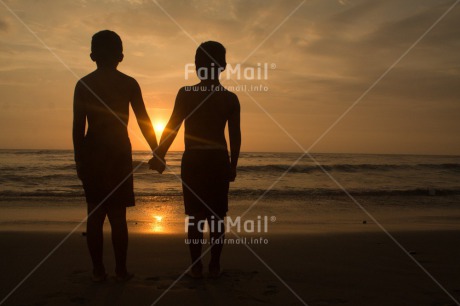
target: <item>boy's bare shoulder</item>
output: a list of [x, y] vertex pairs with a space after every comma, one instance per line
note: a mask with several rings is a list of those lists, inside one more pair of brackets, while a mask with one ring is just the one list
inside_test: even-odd
[[234, 93], [226, 89], [225, 88], [224, 92], [227, 96], [227, 99], [230, 103], [239, 105], [239, 101], [238, 96]]
[[138, 83], [135, 78], [132, 77], [117, 70], [118, 75], [119, 73], [120, 78], [127, 82], [130, 82], [136, 84]]
[[[117, 82], [130, 85], [134, 85], [138, 86], [138, 82], [132, 77], [121, 72], [117, 70], [115, 71], [111, 74], [115, 77]], [[101, 74], [97, 73], [97, 71], [94, 71], [81, 78], [78, 83], [87, 83], [89, 84], [101, 78]], [[108, 79], [105, 76], [104, 79]]]
[[94, 77], [95, 72], [92, 72], [87, 75], [83, 77], [77, 82], [77, 86], [80, 86], [85, 84], [86, 83], [93, 82], [91, 81], [95, 78]]
[[135, 90], [140, 90], [140, 86], [136, 79], [117, 70], [118, 76], [119, 77], [118, 80], [120, 82], [120, 86], [124, 87], [125, 88], [129, 88], [130, 91]]
[[184, 86], [180, 88], [178, 92], [178, 94], [181, 94], [191, 91], [192, 86]]
[[94, 78], [93, 74], [95, 73], [93, 72], [85, 76], [78, 80], [77, 85], [76, 83], [75, 90], [78, 91], [87, 91], [90, 87], [92, 83]]
[[238, 96], [234, 93], [230, 91], [226, 90], [226, 91], [231, 98], [235, 100], [238, 100]]

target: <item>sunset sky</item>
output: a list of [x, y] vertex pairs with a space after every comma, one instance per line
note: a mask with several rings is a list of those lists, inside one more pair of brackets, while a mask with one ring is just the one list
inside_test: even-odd
[[[222, 80], [231, 90], [236, 84], [269, 88], [267, 92], [246, 92], [233, 90], [239, 95], [242, 111], [243, 151], [301, 151], [287, 133], [307, 149], [456, 1], [449, 0], [362, 1], [352, 0], [241, 1], [237, 0], [201, 1], [136, 1], [76, 1], [72, 0], [10, 1], [0, 0], [0, 148], [71, 149], [72, 102], [74, 86], [78, 78], [92, 71], [96, 66], [89, 58], [91, 36], [101, 29], [115, 30], [123, 39], [125, 59], [119, 66], [119, 70], [136, 78], [141, 86], [148, 111], [156, 125], [166, 122], [172, 110], [175, 96], [181, 86], [194, 84], [198, 80], [192, 73], [187, 81], [184, 74], [186, 65], [193, 62], [197, 43], [214, 39], [227, 47], [227, 62], [232, 65], [241, 64], [243, 68], [268, 63], [267, 80]], [[312, 147], [312, 152], [460, 154], [460, 4], [455, 7], [331, 130]], [[133, 149], [147, 149], [132, 115], [129, 126]], [[172, 150], [183, 150], [182, 134], [173, 145]]]

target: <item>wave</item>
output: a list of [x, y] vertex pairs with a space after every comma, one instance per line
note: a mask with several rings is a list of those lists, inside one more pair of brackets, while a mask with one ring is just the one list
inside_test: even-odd
[[[23, 172], [32, 173], [38, 171], [46, 171], [50, 172], [55, 171], [68, 171], [76, 173], [76, 166], [74, 162], [62, 164], [33, 165], [29, 165], [25, 166], [21, 165], [7, 165], [9, 164], [0, 165], [0, 171], [13, 173], [18, 172]], [[149, 169], [148, 160], [144, 161], [139, 161], [135, 160], [131, 163], [134, 169], [145, 169]]]
[[73, 150], [58, 150], [38, 149], [0, 149], [0, 153], [2, 154], [21, 155], [53, 155], [51, 154], [58, 155], [73, 155]]
[[444, 164], [344, 164], [322, 165], [321, 166], [315, 165], [296, 165], [294, 166], [286, 164], [278, 164], [254, 166], [239, 166], [237, 171], [246, 172], [283, 172], [288, 171], [291, 173], [304, 173], [323, 172], [324, 170], [332, 172], [358, 172], [381, 171], [408, 170], [435, 170], [460, 171], [460, 164], [452, 163], [446, 163]]
[[[315, 189], [285, 190], [280, 190], [274, 189], [267, 192], [266, 190], [231, 190], [229, 195], [246, 197], [249, 196], [260, 196], [264, 194], [267, 197], [281, 197], [285, 198], [292, 197], [296, 198], [318, 196], [346, 196], [346, 193], [341, 189], [336, 189], [319, 188]], [[445, 189], [423, 188], [415, 188], [413, 189], [390, 190], [374, 189], [347, 189], [347, 191], [350, 195], [357, 196], [431, 196], [435, 195], [439, 196], [454, 195], [460, 195], [460, 189]]]
[[[252, 199], [259, 197], [262, 195], [267, 198], [276, 198], [280, 197], [287, 198], [296, 198], [322, 196], [345, 196], [344, 190], [338, 189], [325, 189], [318, 188], [316, 189], [308, 189], [286, 190], [275, 189], [268, 191], [260, 189], [231, 189], [229, 195], [232, 197]], [[366, 189], [353, 189], [347, 190], [350, 195], [357, 196], [437, 196], [460, 195], [460, 189], [450, 189], [414, 188], [416, 189], [392, 190]], [[72, 190], [46, 190], [24, 191], [0, 191], [0, 199], [3, 198], [43, 197], [84, 197], [83, 189], [75, 188]], [[164, 192], [151, 191], [153, 192], [135, 191], [136, 197], [181, 197], [183, 193], [179, 190], [172, 190]]]
[[[321, 167], [314, 165], [297, 165], [292, 167], [287, 164], [259, 165], [250, 166], [246, 165], [238, 167], [239, 174], [246, 177], [253, 177], [259, 179], [266, 177], [268, 179], [273, 176], [277, 176], [287, 171], [294, 174], [309, 174], [322, 173], [324, 170], [333, 173], [339, 173], [362, 176], [373, 175], [387, 176], [389, 180], [403, 180], [407, 177], [414, 187], [424, 186], [421, 180], [434, 174], [442, 178], [439, 187], [450, 187], [460, 173], [460, 164], [454, 163], [445, 163], [443, 164], [343, 164], [324, 165]], [[7, 170], [5, 167], [0, 166], [0, 184], [4, 184], [16, 189], [22, 189], [28, 186], [33, 187], [39, 185], [52, 188], [64, 186], [61, 184], [76, 184], [78, 180], [74, 164], [63, 164], [63, 165], [46, 168], [17, 166], [16, 170], [11, 168]], [[173, 166], [173, 173], [167, 172], [160, 176], [149, 170], [146, 163], [139, 161], [133, 161], [135, 171], [134, 176], [136, 181], [140, 183], [148, 183], [152, 182], [163, 183], [176, 182], [175, 176], [179, 175], [180, 171], [176, 165]]]
[[62, 173], [48, 174], [43, 174], [37, 173], [28, 175], [4, 174], [0, 176], [0, 183], [18, 183], [30, 185], [43, 184], [43, 185], [48, 184], [52, 181], [57, 182], [55, 181], [61, 182], [70, 180], [72, 181], [77, 180], [77, 176], [76, 172], [69, 174]]
[[[343, 172], [347, 173], [360, 172], [368, 172], [396, 171], [400, 170], [407, 171], [417, 171], [421, 170], [428, 171], [439, 171], [460, 172], [460, 163], [429, 163], [407, 164], [347, 164], [342, 164], [306, 165], [276, 164], [254, 165], [244, 165], [238, 167], [238, 171], [252, 173], [281, 173], [287, 171], [291, 173], [308, 173], [321, 172], [325, 170], [329, 172]], [[43, 172], [65, 171], [72, 175], [76, 173], [75, 163], [71, 162], [66, 162], [61, 164], [35, 165], [10, 165], [6, 164], [0, 165], [0, 171], [4, 174], [19, 174], [28, 173], [33, 174], [38, 171]], [[147, 161], [133, 160], [133, 168], [137, 170], [145, 170], [149, 168]]]
[[8, 190], [0, 191], [0, 198], [6, 198], [10, 199], [13, 198], [36, 197], [83, 197], [84, 195], [83, 188], [79, 191], [65, 190], [45, 190], [23, 191], [16, 191]]

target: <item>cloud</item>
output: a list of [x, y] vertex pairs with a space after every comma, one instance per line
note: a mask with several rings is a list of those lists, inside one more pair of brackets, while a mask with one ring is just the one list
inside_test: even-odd
[[[372, 0], [334, 1], [312, 0], [307, 2], [280, 27], [245, 63], [253, 66], [262, 62], [275, 63], [277, 68], [269, 72], [270, 77], [265, 83], [270, 89], [268, 93], [251, 93], [274, 117], [279, 118], [304, 141], [306, 146], [347, 108], [451, 5], [451, 1], [423, 0], [391, 1], [387, 0]], [[124, 43], [125, 60], [119, 66], [120, 70], [137, 78], [141, 85], [149, 107], [171, 109], [178, 87], [197, 81], [184, 79], [184, 65], [193, 62], [196, 45], [154, 2], [137, 0], [67, 1], [44, 0], [40, 1], [16, 1], [13, 8], [30, 28], [73, 70], [82, 76], [96, 67], [89, 58], [90, 38], [96, 32], [103, 29], [112, 29], [120, 34]], [[460, 113], [459, 99], [460, 61], [458, 56], [460, 31], [460, 10], [454, 9], [369, 94], [348, 116], [341, 128], [342, 136], [347, 139], [365, 129], [369, 135], [374, 131], [383, 134], [388, 133], [381, 126], [391, 126], [393, 135], [387, 134], [385, 142], [374, 145], [376, 151], [391, 145], [391, 135], [399, 139], [394, 142], [401, 143], [408, 126], [420, 126], [426, 129], [433, 126], [459, 143], [460, 126], [454, 124], [453, 114]], [[258, 46], [301, 1], [295, 0], [251, 1], [234, 0], [218, 1], [185, 0], [171, 1], [159, 0], [160, 4], [185, 31], [199, 43], [209, 39], [221, 41], [227, 48], [228, 63], [239, 64]], [[21, 103], [30, 105], [29, 97], [33, 96], [36, 104], [45, 107], [50, 100], [55, 100], [56, 109], [70, 107], [74, 76], [21, 25], [9, 19], [6, 11], [0, 14], [0, 80], [2, 101], [16, 101], [11, 110]], [[243, 93], [239, 93], [244, 113], [246, 138], [251, 139], [255, 121], [272, 124], [259, 118], [265, 114]], [[276, 128], [268, 127], [273, 132], [272, 143], [264, 144], [260, 142], [249, 149], [268, 148], [285, 139], [283, 133], [276, 134]], [[330, 139], [325, 139], [324, 148], [339, 148], [338, 132], [333, 131]], [[350, 146], [360, 147], [360, 139], [351, 139]], [[58, 91], [45, 90], [49, 80]], [[427, 135], [427, 130], [421, 129], [420, 136]], [[17, 91], [18, 85], [27, 90]], [[410, 123], [404, 123], [411, 114]]]
[[0, 31], [5, 32], [7, 32], [9, 28], [9, 26], [7, 22], [3, 20], [0, 19]]

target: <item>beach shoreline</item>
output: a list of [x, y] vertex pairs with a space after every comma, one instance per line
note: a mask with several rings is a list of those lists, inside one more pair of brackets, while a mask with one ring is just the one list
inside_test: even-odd
[[[228, 221], [233, 223], [240, 219], [240, 232], [244, 230], [244, 222], [254, 223], [254, 231], [256, 235], [259, 223], [269, 234], [314, 233], [329, 233], [382, 231], [382, 227], [391, 231], [460, 230], [460, 196], [420, 196], [354, 197], [355, 202], [346, 195], [332, 197], [314, 197], [298, 199], [287, 199], [265, 198], [253, 205], [255, 200], [246, 200], [230, 199], [230, 209], [227, 215]], [[86, 205], [83, 198], [65, 202], [65, 199], [33, 199], [23, 198], [14, 200], [1, 199], [0, 204], [0, 231], [22, 231], [61, 232], [67, 233], [73, 231], [80, 233], [85, 231]], [[154, 200], [144, 197], [140, 197], [136, 206], [127, 209], [127, 219], [130, 233], [161, 234], [184, 234], [187, 222], [180, 196], [169, 202]], [[110, 231], [109, 223], [106, 219], [105, 230]], [[234, 224], [231, 231], [239, 231]]]

